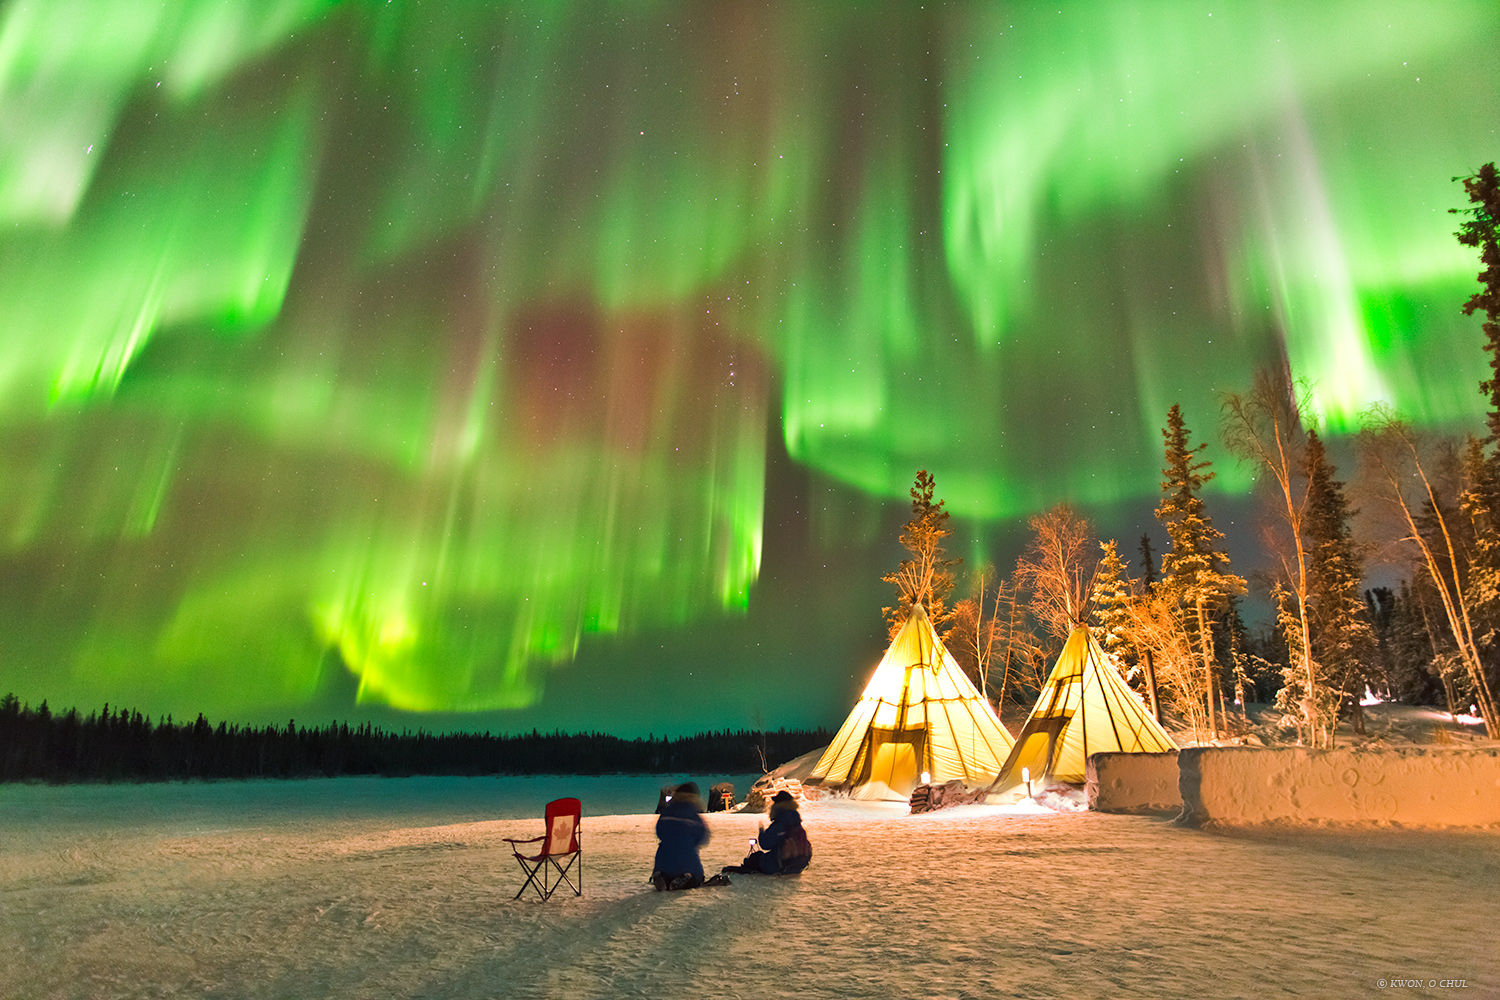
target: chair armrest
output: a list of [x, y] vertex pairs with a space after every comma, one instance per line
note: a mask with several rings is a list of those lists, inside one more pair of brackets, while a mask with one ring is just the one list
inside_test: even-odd
[[536, 843], [546, 839], [546, 834], [534, 838], [526, 839], [502, 838], [505, 842], [515, 844], [523, 844]]

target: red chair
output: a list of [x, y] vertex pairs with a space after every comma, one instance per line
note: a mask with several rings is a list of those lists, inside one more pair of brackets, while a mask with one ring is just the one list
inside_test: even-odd
[[[581, 895], [582, 875], [580, 836], [581, 802], [576, 798], [564, 798], [548, 803], [545, 810], [546, 833], [542, 836], [525, 840], [506, 838], [527, 879], [514, 898], [519, 899], [529, 887], [534, 889], [544, 902], [566, 881], [577, 897]], [[540, 853], [532, 855], [522, 854], [518, 845], [543, 843]], [[576, 885], [568, 873], [577, 862]], [[549, 877], [555, 871], [555, 882]]]

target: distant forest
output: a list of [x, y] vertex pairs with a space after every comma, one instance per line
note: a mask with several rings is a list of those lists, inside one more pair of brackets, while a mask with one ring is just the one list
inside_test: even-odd
[[653, 773], [750, 774], [827, 744], [832, 738], [827, 730], [706, 733], [688, 737], [627, 740], [604, 734], [531, 733], [512, 735], [460, 733], [390, 732], [365, 724], [300, 727], [291, 719], [285, 727], [214, 726], [200, 714], [193, 723], [174, 723], [169, 715], [155, 723], [138, 711], [103, 708], [84, 717], [74, 710], [54, 715], [44, 701], [34, 710], [9, 693], [0, 699], [0, 781], [94, 782], [354, 776]]

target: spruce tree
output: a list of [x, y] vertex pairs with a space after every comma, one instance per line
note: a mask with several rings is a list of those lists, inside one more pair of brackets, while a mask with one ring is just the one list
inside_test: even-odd
[[1290, 654], [1299, 647], [1302, 640], [1305, 617], [1301, 610], [1306, 605], [1294, 597], [1282, 579], [1275, 579], [1270, 594], [1275, 612], [1275, 628], [1280, 634], [1288, 654], [1280, 669], [1282, 683], [1276, 692], [1274, 705], [1282, 714], [1282, 725], [1295, 725], [1301, 734], [1306, 726], [1311, 734], [1310, 720], [1318, 718], [1314, 703], [1316, 696], [1316, 685], [1310, 686], [1313, 675], [1309, 668], [1310, 660], [1304, 660]]
[[1142, 565], [1143, 574], [1142, 578], [1144, 591], [1149, 593], [1158, 581], [1158, 574], [1154, 556], [1154, 552], [1149, 534], [1144, 532], [1140, 538], [1139, 549]]
[[1370, 625], [1374, 641], [1374, 648], [1371, 675], [1367, 678], [1371, 688], [1385, 698], [1391, 698], [1394, 658], [1393, 646], [1395, 613], [1395, 596], [1390, 588], [1381, 586], [1368, 589], [1364, 592], [1365, 616]]
[[1322, 688], [1317, 694], [1326, 703], [1319, 706], [1319, 717], [1328, 719], [1331, 731], [1339, 694], [1352, 698], [1356, 732], [1363, 733], [1363, 720], [1359, 705], [1365, 684], [1364, 664], [1374, 649], [1374, 638], [1366, 617], [1362, 591], [1363, 559], [1349, 529], [1350, 508], [1341, 482], [1334, 478], [1336, 468], [1328, 461], [1325, 449], [1316, 431], [1309, 428], [1302, 469], [1307, 483], [1305, 514], [1302, 522], [1307, 555], [1308, 603], [1311, 642]]
[[1100, 542], [1102, 554], [1095, 579], [1092, 601], [1092, 619], [1091, 631], [1104, 650], [1117, 656], [1122, 656], [1129, 650], [1125, 635], [1128, 624], [1130, 607], [1134, 600], [1124, 561], [1120, 558], [1116, 540]]
[[1242, 714], [1248, 719], [1248, 703], [1253, 700], [1254, 686], [1251, 673], [1248, 632], [1240, 610], [1240, 598], [1232, 595], [1227, 602], [1221, 625], [1224, 644], [1228, 652], [1227, 659], [1234, 686], [1235, 703], [1240, 706]]
[[1399, 592], [1391, 603], [1389, 644], [1393, 694], [1400, 700], [1418, 704], [1432, 703], [1442, 691], [1442, 684], [1432, 667], [1438, 648], [1429, 626], [1430, 615], [1427, 611], [1419, 583], [1414, 586], [1411, 580], [1403, 580]]
[[1482, 329], [1492, 375], [1479, 386], [1488, 399], [1488, 442], [1498, 448], [1485, 459], [1481, 445], [1471, 445], [1471, 456], [1465, 467], [1467, 482], [1462, 504], [1475, 531], [1476, 543], [1469, 567], [1471, 599], [1479, 631], [1491, 653], [1487, 663], [1468, 663], [1476, 695], [1492, 736], [1496, 730], [1496, 713], [1500, 711], [1494, 692], [1500, 688], [1500, 673], [1494, 668], [1493, 641], [1500, 624], [1500, 487], [1500, 369], [1500, 172], [1492, 161], [1462, 180], [1471, 208], [1449, 210], [1468, 217], [1455, 234], [1460, 244], [1478, 249], [1482, 268], [1477, 277], [1481, 287], [1461, 307], [1466, 316], [1483, 313]]
[[[1500, 688], [1500, 676], [1494, 669], [1496, 638], [1500, 633], [1500, 532], [1497, 517], [1500, 507], [1500, 471], [1494, 460], [1486, 458], [1481, 442], [1471, 436], [1468, 440], [1463, 461], [1459, 507], [1466, 520], [1466, 578], [1463, 582], [1465, 600], [1471, 610], [1477, 635], [1489, 656], [1482, 660], [1476, 694], [1488, 713], [1500, 710], [1494, 703], [1494, 692]], [[1493, 728], [1494, 724], [1487, 714], [1486, 723]]]
[[1481, 441], [1471, 436], [1467, 440], [1462, 467], [1462, 486], [1459, 497], [1459, 509], [1466, 518], [1467, 564], [1466, 596], [1483, 632], [1493, 634], [1500, 619], [1500, 537], [1495, 514], [1500, 508], [1500, 483], [1495, 466], [1486, 456]]
[[1245, 581], [1229, 571], [1229, 557], [1217, 547], [1223, 535], [1213, 527], [1201, 497], [1202, 487], [1216, 475], [1210, 469], [1211, 462], [1200, 456], [1207, 444], [1190, 445], [1191, 436], [1177, 403], [1168, 412], [1168, 425], [1162, 432], [1165, 443], [1163, 498], [1155, 514], [1167, 529], [1171, 547], [1162, 557], [1162, 578], [1158, 586], [1166, 589], [1186, 616], [1188, 629], [1193, 634], [1204, 675], [1209, 727], [1216, 732], [1220, 727], [1217, 711], [1219, 694], [1212, 628], [1213, 618], [1230, 595], [1245, 593]]
[[903, 529], [899, 540], [912, 557], [902, 560], [897, 570], [882, 577], [883, 581], [893, 584], [897, 591], [897, 603], [883, 610], [893, 638], [918, 602], [924, 604], [930, 620], [936, 627], [952, 616], [945, 603], [955, 584], [953, 569], [961, 560], [948, 558], [941, 542], [952, 533], [948, 527], [949, 513], [944, 509], [945, 501], [935, 499], [935, 478], [926, 470], [919, 470], [910, 491], [912, 516]]
[[1491, 378], [1481, 383], [1480, 389], [1490, 400], [1488, 419], [1491, 443], [1500, 441], [1500, 174], [1492, 162], [1481, 167], [1475, 174], [1461, 180], [1472, 207], [1465, 209], [1450, 209], [1450, 213], [1470, 216], [1455, 234], [1460, 244], [1479, 249], [1482, 269], [1478, 276], [1482, 290], [1473, 294], [1461, 309], [1466, 316], [1481, 311], [1486, 317], [1482, 327], [1485, 337], [1485, 349], [1490, 356]]

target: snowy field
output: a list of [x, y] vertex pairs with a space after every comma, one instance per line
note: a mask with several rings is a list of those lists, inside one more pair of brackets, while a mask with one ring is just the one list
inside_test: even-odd
[[[1466, 987], [1425, 989], [1465, 998], [1500, 997], [1500, 835], [1397, 832], [1231, 836], [1179, 829], [1159, 819], [971, 806], [910, 818], [903, 807], [824, 801], [803, 810], [816, 857], [801, 878], [736, 877], [728, 888], [657, 894], [647, 885], [657, 789], [668, 777], [434, 778], [66, 787], [0, 785], [0, 997], [386, 998], [795, 997], [1371, 997], [1392, 995], [1385, 980], [1464, 980]], [[584, 800], [585, 896], [512, 902], [521, 877], [501, 837], [538, 835], [542, 803], [566, 794]], [[703, 854], [711, 869], [739, 859], [761, 816], [710, 814], [714, 839]]]

